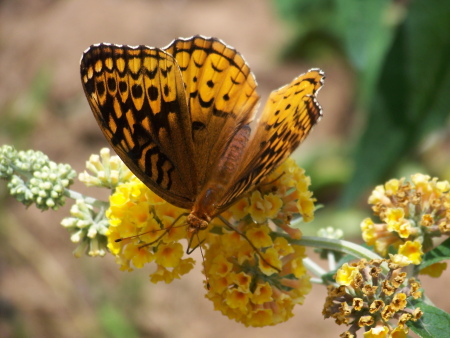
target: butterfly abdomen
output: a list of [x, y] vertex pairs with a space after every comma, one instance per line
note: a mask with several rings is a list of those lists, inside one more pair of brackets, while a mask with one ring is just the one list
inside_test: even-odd
[[193, 214], [204, 219], [215, 217], [219, 212], [218, 207], [222, 201], [223, 197], [227, 192], [234, 181], [233, 179], [237, 173], [237, 169], [242, 161], [242, 157], [245, 152], [251, 131], [248, 125], [246, 125], [241, 127], [231, 139], [219, 158], [216, 168], [216, 170], [210, 172], [207, 182], [197, 198], [193, 208]]

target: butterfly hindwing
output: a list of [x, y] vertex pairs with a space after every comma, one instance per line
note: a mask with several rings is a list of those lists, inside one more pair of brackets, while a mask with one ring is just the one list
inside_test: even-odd
[[312, 69], [305, 74], [300, 75], [289, 84], [276, 90], [271, 93], [259, 120], [256, 124], [256, 129], [247, 147], [242, 163], [230, 185], [229, 191], [218, 208], [218, 213], [225, 209], [244, 193], [257, 185], [292, 153], [306, 137], [312, 128], [318, 121], [322, 115], [322, 109], [314, 96], [323, 84], [324, 74], [320, 69]]
[[192, 138], [191, 121], [184, 85], [180, 70], [175, 59], [163, 50], [141, 46], [135, 47], [101, 44], [91, 46], [83, 55], [80, 67], [83, 87], [95, 117], [106, 137], [116, 152], [139, 179], [167, 201], [180, 207], [190, 208], [194, 202], [198, 186], [197, 181], [195, 163], [184, 160], [193, 156], [194, 150]]

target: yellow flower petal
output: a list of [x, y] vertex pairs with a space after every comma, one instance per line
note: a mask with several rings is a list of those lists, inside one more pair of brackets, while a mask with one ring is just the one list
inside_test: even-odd
[[399, 247], [398, 253], [407, 257], [413, 264], [417, 265], [421, 263], [423, 254], [424, 254], [422, 250], [422, 245], [421, 243], [417, 241], [411, 242], [412, 241], [407, 241], [407, 242]]

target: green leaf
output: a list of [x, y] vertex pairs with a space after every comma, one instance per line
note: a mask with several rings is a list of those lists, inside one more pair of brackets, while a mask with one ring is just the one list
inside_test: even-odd
[[335, 0], [274, 0], [273, 4], [277, 11], [283, 19], [289, 23], [291, 34], [290, 41], [280, 56], [285, 59], [314, 58], [319, 55], [328, 55], [331, 50], [341, 50], [338, 33], [336, 26], [337, 22]]
[[436, 307], [427, 304], [421, 301], [413, 303], [415, 307], [419, 307], [425, 313], [417, 322], [409, 321], [407, 324], [410, 329], [414, 332], [421, 337], [426, 338], [445, 337], [450, 331], [450, 315], [444, 311]]
[[431, 130], [445, 126], [445, 121], [449, 118], [450, 102], [447, 95], [450, 90], [450, 64], [448, 60], [448, 50], [450, 50], [450, 21], [447, 16], [450, 11], [450, 2], [445, 0], [434, 1], [414, 1], [410, 3], [409, 14], [405, 21], [399, 28], [392, 46], [388, 53], [370, 106], [368, 119], [355, 153], [355, 172], [344, 194], [344, 204], [350, 204], [368, 188], [387, 179], [397, 164], [407, 156], [411, 156], [425, 134]]
[[345, 49], [348, 57], [358, 74], [358, 85], [356, 99], [363, 107], [367, 105], [367, 100], [372, 98], [375, 87], [385, 55], [392, 42], [394, 33], [398, 20], [387, 20], [388, 15], [393, 18], [395, 13], [390, 0], [369, 1], [351, 0], [343, 0], [341, 1], [336, 1], [338, 27], [344, 40]]
[[433, 264], [437, 263], [441, 261], [450, 259], [450, 238], [449, 238], [443, 242], [438, 246], [424, 255], [421, 263], [420, 268], [421, 269], [425, 268]]
[[35, 75], [30, 85], [20, 97], [12, 100], [8, 100], [4, 103], [0, 102], [0, 106], [2, 114], [2, 121], [0, 125], [0, 134], [14, 141], [14, 145], [20, 148], [30, 146], [30, 141], [29, 139], [32, 134], [38, 120], [41, 116], [41, 111], [49, 101], [50, 90], [52, 83], [52, 74], [47, 67], [42, 67]]
[[279, 14], [288, 21], [296, 22], [303, 27], [307, 27], [318, 26], [318, 20], [321, 24], [325, 24], [325, 19], [320, 20], [320, 17], [326, 17], [325, 14], [334, 10], [334, 0], [317, 0], [313, 1], [309, 0], [275, 0], [273, 3]]

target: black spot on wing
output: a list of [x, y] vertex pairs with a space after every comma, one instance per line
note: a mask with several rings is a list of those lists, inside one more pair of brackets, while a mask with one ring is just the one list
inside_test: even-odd
[[97, 92], [99, 96], [103, 96], [105, 92], [105, 90], [106, 90], [104, 81], [98, 81], [96, 84], [96, 86]]
[[117, 88], [116, 81], [114, 78], [108, 78], [108, 87], [109, 91], [114, 92], [116, 89]]
[[206, 108], [210, 108], [212, 105], [214, 101], [214, 98], [212, 98], [208, 101], [204, 101], [201, 96], [202, 95], [198, 95], [198, 99], [201, 106], [201, 107]]
[[202, 130], [206, 128], [205, 124], [203, 122], [197, 121], [193, 121], [192, 124], [192, 130], [195, 131]]
[[156, 101], [158, 99], [159, 93], [158, 88], [152, 85], [152, 86], [149, 87], [147, 91], [148, 91], [148, 95], [150, 100], [152, 101]]
[[141, 98], [143, 94], [143, 90], [142, 86], [138, 84], [134, 84], [131, 88], [131, 91], [134, 98]]
[[128, 88], [128, 86], [127, 82], [123, 81], [120, 81], [119, 84], [119, 90], [122, 94], [126, 92], [127, 92]]

